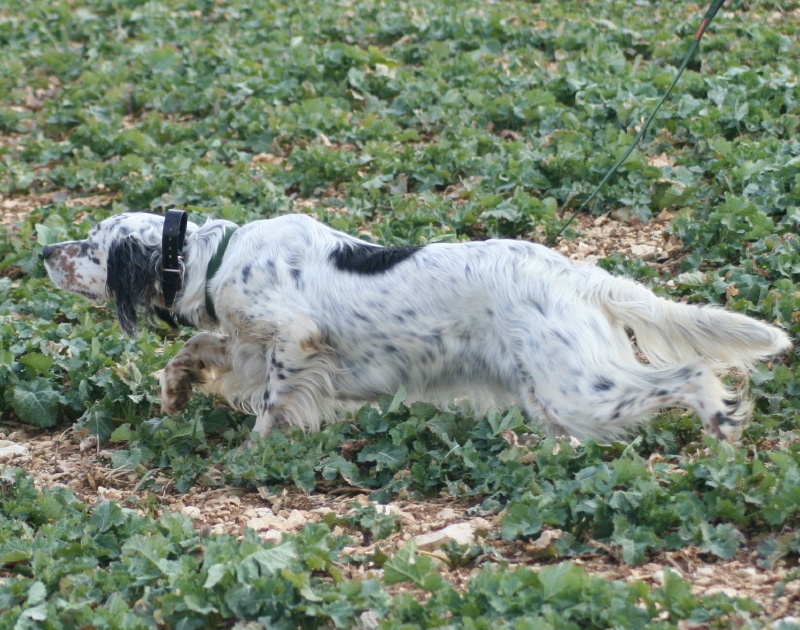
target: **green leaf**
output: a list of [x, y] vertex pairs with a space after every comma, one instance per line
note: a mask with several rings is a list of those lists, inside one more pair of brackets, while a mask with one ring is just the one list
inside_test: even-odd
[[435, 571], [434, 561], [429, 557], [418, 554], [414, 542], [409, 542], [406, 546], [393, 555], [383, 566], [384, 572], [384, 582], [390, 586], [410, 581], [416, 586], [431, 592], [439, 591], [445, 586], [445, 582]]
[[139, 436], [138, 432], [132, 429], [130, 423], [125, 423], [115, 428], [109, 439], [112, 442], [128, 442], [137, 439]]
[[116, 503], [106, 500], [95, 505], [92, 511], [90, 522], [100, 533], [105, 532], [114, 527], [120, 526], [127, 520], [124, 512]]
[[403, 403], [407, 397], [407, 392], [405, 386], [401, 385], [391, 402], [391, 403], [387, 409], [386, 414], [394, 413], [398, 411]]
[[208, 601], [203, 599], [198, 593], [190, 593], [184, 596], [183, 600], [188, 610], [206, 616], [210, 614], [219, 612], [217, 607], [212, 604]]
[[47, 590], [45, 584], [42, 582], [37, 580], [29, 587], [27, 600], [26, 603], [29, 606], [35, 606], [45, 601], [47, 594]]
[[12, 406], [21, 421], [43, 428], [48, 428], [57, 425], [60, 405], [60, 395], [52, 389], [49, 381], [41, 377], [37, 377], [29, 381], [21, 382], [13, 388]]
[[65, 240], [66, 236], [66, 231], [61, 227], [46, 226], [46, 225], [37, 223], [35, 226], [37, 237], [37, 243], [41, 246], [51, 245], [59, 242]]
[[230, 573], [229, 567], [227, 563], [219, 563], [211, 566], [208, 570], [206, 579], [202, 588], [209, 589], [214, 587], [222, 581], [226, 575]]
[[542, 528], [543, 524], [539, 511], [538, 505], [519, 502], [514, 502], [508, 508], [502, 520], [501, 527], [501, 534], [503, 539], [509, 541], [532, 536], [540, 532]]
[[744, 536], [735, 526], [725, 523], [714, 526], [707, 523], [701, 523], [701, 529], [702, 539], [701, 550], [708, 553], [711, 553], [725, 560], [730, 560], [735, 556], [739, 549], [740, 543], [744, 540]]
[[19, 358], [20, 363], [24, 364], [35, 373], [41, 375], [48, 374], [54, 362], [52, 358], [39, 353], [29, 353]]
[[397, 445], [389, 443], [377, 443], [364, 448], [359, 452], [358, 461], [363, 462], [375, 462], [384, 465], [391, 470], [396, 470], [403, 466], [407, 460], [408, 456], [408, 447], [402, 444]]
[[284, 569], [289, 569], [297, 559], [298, 555], [293, 542], [287, 541], [275, 547], [260, 550], [253, 553], [242, 560], [243, 565], [256, 563], [265, 575], [273, 575]]
[[122, 547], [123, 553], [127, 555], [138, 555], [143, 557], [150, 561], [154, 566], [158, 567], [161, 560], [166, 559], [168, 552], [167, 540], [162, 535], [135, 535], [128, 539]]
[[294, 586], [302, 596], [305, 599], [312, 602], [324, 601], [322, 597], [313, 591], [310, 582], [311, 577], [309, 573], [295, 573], [286, 569], [281, 570], [281, 576]]

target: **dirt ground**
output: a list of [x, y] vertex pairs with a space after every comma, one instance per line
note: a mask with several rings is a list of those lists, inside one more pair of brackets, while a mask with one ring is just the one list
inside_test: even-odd
[[[265, 489], [251, 491], [229, 486], [216, 488], [194, 487], [184, 494], [176, 491], [166, 478], [158, 480], [165, 489], [156, 495], [138, 490], [141, 478], [134, 472], [112, 468], [110, 447], [97, 445], [93, 438], [69, 429], [54, 433], [0, 420], [0, 467], [21, 466], [29, 472], [40, 486], [66, 485], [88, 505], [109, 498], [130, 506], [151, 505], [151, 509], [177, 511], [191, 518], [199, 530], [240, 536], [246, 526], [256, 530], [264, 539], [279, 540], [282, 533], [296, 531], [306, 523], [319, 520], [331, 511], [344, 516], [354, 501], [367, 503], [366, 495], [354, 493], [304, 493], [291, 487], [276, 496]], [[598, 554], [576, 561], [593, 574], [607, 579], [642, 580], [652, 587], [663, 581], [663, 567], [668, 567], [690, 582], [695, 593], [723, 592], [731, 596], [750, 598], [762, 606], [764, 625], [779, 620], [800, 622], [800, 581], [789, 582], [779, 597], [775, 589], [786, 575], [783, 568], [767, 571], [756, 568], [756, 550], [744, 547], [733, 560], [725, 562], [690, 548], [658, 555], [643, 566], [629, 567], [616, 558], [613, 552], [598, 546]], [[437, 549], [444, 539], [484, 540], [514, 565], [535, 565], [546, 561], [548, 543], [561, 532], [544, 532], [538, 541], [508, 543], [487, 537], [499, 528], [500, 516], [476, 517], [467, 512], [474, 504], [448, 497], [417, 502], [398, 500], [383, 508], [400, 516], [403, 529], [382, 541], [355, 540], [351, 553], [372, 553], [378, 547], [388, 554], [411, 540], [432, 557], [445, 557]], [[623, 215], [579, 218], [575, 225], [583, 236], [575, 241], [563, 241], [555, 248], [578, 262], [592, 262], [613, 252], [640, 258], [664, 272], [674, 273], [681, 256], [681, 246], [667, 231], [672, 215], [666, 211], [647, 224]], [[8, 225], [25, 213], [52, 202], [56, 193], [20, 198], [0, 198], [0, 221]], [[455, 585], [467, 582], [475, 567], [451, 569], [442, 561], [441, 570]], [[112, 197], [100, 195], [90, 198], [65, 200], [97, 207], [109, 203]], [[377, 567], [363, 566], [358, 568], [341, 567], [353, 577], [381, 570]], [[704, 626], [685, 624], [680, 627], [687, 629]]]

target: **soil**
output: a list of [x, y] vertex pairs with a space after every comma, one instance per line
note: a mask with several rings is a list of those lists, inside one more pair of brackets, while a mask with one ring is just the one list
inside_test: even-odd
[[[366, 505], [368, 497], [354, 488], [306, 494], [295, 488], [287, 488], [277, 495], [262, 488], [256, 491], [231, 486], [193, 487], [184, 493], [178, 492], [166, 478], [155, 480], [164, 489], [157, 494], [141, 490], [141, 476], [131, 471], [112, 468], [112, 447], [97, 444], [94, 438], [71, 428], [52, 433], [0, 419], [0, 446], [11, 443], [24, 447], [23, 453], [0, 456], [0, 466], [22, 466], [42, 487], [67, 486], [88, 505], [109, 498], [155, 515], [165, 510], [183, 513], [202, 531], [241, 536], [246, 526], [255, 529], [264, 539], [279, 540], [282, 532], [296, 531], [305, 524], [323, 519], [327, 513], [346, 514], [355, 500]], [[633, 567], [624, 564], [612, 550], [597, 544], [598, 553], [575, 560], [590, 573], [609, 580], [642, 580], [653, 588], [662, 582], [664, 566], [691, 582], [695, 594], [723, 592], [731, 596], [748, 598], [762, 606], [764, 624], [783, 619], [800, 623], [800, 580], [790, 580], [778, 590], [787, 576], [787, 567], [764, 570], [757, 567], [754, 546], [745, 546], [734, 559], [726, 562], [692, 548], [655, 555], [647, 564]], [[419, 537], [436, 532], [449, 525], [462, 524], [478, 539], [490, 545], [512, 565], [535, 566], [550, 563], [549, 541], [561, 534], [557, 530], [543, 533], [538, 541], [503, 542], [488, 535], [499, 528], [500, 515], [472, 516], [473, 502], [445, 497], [420, 501], [397, 500], [383, 508], [398, 515], [403, 523], [400, 531], [381, 541], [360, 540], [355, 533], [351, 554], [370, 554], [380, 548], [387, 556], [410, 540], [423, 541]], [[681, 246], [667, 230], [673, 215], [665, 211], [647, 223], [623, 215], [595, 217], [580, 216], [575, 225], [582, 237], [572, 241], [561, 241], [555, 248], [577, 262], [592, 262], [613, 252], [644, 259], [661, 273], [674, 272], [681, 258]], [[0, 222], [8, 224], [25, 214], [52, 202], [56, 192], [24, 197], [0, 198]], [[452, 569], [443, 561], [440, 570], [455, 585], [464, 585], [478, 568], [471, 566]], [[380, 569], [368, 564], [355, 568], [349, 565], [341, 567], [345, 576], [360, 577], [368, 573], [380, 573]], [[112, 197], [100, 195], [67, 202], [99, 207], [110, 203]], [[445, 557], [433, 544], [427, 552], [433, 557]], [[686, 623], [681, 628], [699, 628], [705, 626]]]

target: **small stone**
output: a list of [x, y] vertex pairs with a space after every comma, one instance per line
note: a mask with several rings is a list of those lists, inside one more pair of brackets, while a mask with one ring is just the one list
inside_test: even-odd
[[435, 519], [441, 521], [448, 521], [457, 517], [456, 511], [452, 508], [446, 507], [441, 510], [435, 515]]
[[194, 506], [184, 506], [180, 511], [181, 514], [188, 517], [192, 519], [197, 519], [202, 515], [202, 511], [198, 507]]
[[285, 520], [286, 527], [289, 529], [298, 529], [304, 526], [308, 521], [306, 515], [303, 511], [299, 510], [292, 510], [288, 516]]
[[561, 537], [563, 533], [561, 530], [543, 530], [538, 539], [529, 544], [529, 548], [533, 551], [543, 551], [551, 547], [554, 541]]
[[455, 523], [435, 532], [418, 536], [414, 539], [418, 548], [424, 550], [438, 549], [448, 541], [452, 541], [461, 545], [468, 545], [475, 542], [474, 532], [476, 528], [470, 523]]
[[0, 461], [13, 458], [12, 457], [28, 454], [28, 448], [20, 444], [17, 444], [7, 440], [0, 440]]
[[276, 544], [280, 544], [283, 535], [282, 532], [274, 529], [259, 532], [259, 538], [267, 542], [271, 542]]
[[79, 452], [84, 452], [93, 449], [97, 446], [98, 442], [96, 435], [90, 435], [80, 441], [79, 448]]
[[655, 259], [656, 255], [656, 249], [653, 245], [640, 244], [630, 246], [631, 254], [642, 260], [650, 260]]
[[251, 529], [257, 532], [263, 532], [275, 528], [280, 521], [277, 517], [273, 516], [271, 517], [261, 517], [253, 518], [247, 521], [246, 526]]

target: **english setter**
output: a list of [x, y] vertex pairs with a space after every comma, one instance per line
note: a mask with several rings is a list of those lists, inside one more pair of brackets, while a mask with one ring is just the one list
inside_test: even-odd
[[[201, 227], [189, 222], [181, 269], [182, 287], [173, 306], [166, 307], [162, 292], [162, 216], [130, 212], [104, 220], [92, 229], [87, 239], [46, 246], [43, 251], [47, 271], [57, 286], [95, 300], [114, 299], [120, 327], [130, 336], [137, 333], [137, 312], [205, 330], [191, 338], [168, 364], [160, 377], [163, 412], [173, 416], [188, 404], [195, 383], [256, 415], [254, 432], [265, 437], [277, 422], [313, 431], [340, 405], [375, 400], [404, 386], [415, 399], [467, 397], [503, 404], [514, 400], [550, 433], [605, 440], [619, 435], [658, 408], [679, 407], [696, 411], [709, 435], [735, 441], [750, 410], [742, 393], [725, 387], [715, 372], [730, 368], [748, 371], [754, 364], [789, 350], [789, 336], [776, 327], [713, 306], [692, 306], [659, 298], [645, 287], [590, 265], [576, 265], [544, 246], [510, 239], [413, 247], [381, 247], [334, 230], [306, 216], [294, 214], [241, 226], [214, 219]], [[217, 273], [207, 280], [207, 266], [230, 236]]]

